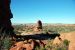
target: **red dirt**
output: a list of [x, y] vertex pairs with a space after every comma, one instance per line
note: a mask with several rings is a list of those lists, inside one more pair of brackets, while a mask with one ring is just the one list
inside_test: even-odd
[[[69, 41], [70, 41], [69, 46], [69, 50], [75, 50], [75, 32], [70, 32], [68, 33], [61, 33], [60, 35], [60, 39], [61, 37], [62, 41], [66, 39]], [[55, 38], [54, 43], [60, 43], [61, 41], [57, 38]]]
[[[34, 46], [34, 45], [33, 41], [30, 45], [30, 43], [23, 44], [25, 43], [22, 41], [16, 43], [9, 49], [12, 50], [21, 50], [25, 49], [28, 50], [32, 50]], [[15, 46], [14, 47], [14, 45], [15, 45]]]

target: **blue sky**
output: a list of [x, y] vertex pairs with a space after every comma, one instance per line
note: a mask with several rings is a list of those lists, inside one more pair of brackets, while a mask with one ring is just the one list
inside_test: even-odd
[[40, 20], [44, 23], [72, 23], [70, 24], [75, 23], [75, 0], [11, 0], [11, 10], [13, 14], [12, 22], [15, 23], [35, 23], [39, 20]]

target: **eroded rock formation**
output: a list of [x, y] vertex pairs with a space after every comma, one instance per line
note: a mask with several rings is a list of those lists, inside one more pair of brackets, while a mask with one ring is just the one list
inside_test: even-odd
[[10, 20], [13, 16], [11, 12], [10, 6], [11, 0], [0, 0], [0, 36], [4, 35], [2, 34], [4, 33], [9, 36], [10, 35], [12, 34], [13, 36], [13, 28], [11, 24], [11, 20]]
[[[12, 35], [13, 36], [14, 35], [13, 28], [11, 22], [11, 20], [10, 20], [13, 16], [11, 12], [10, 6], [11, 0], [0, 0], [0, 47], [1, 47], [1, 40], [5, 38], [6, 37], [8, 37]], [[1, 48], [0, 48], [0, 49], [1, 49]]]
[[38, 19], [37, 25], [38, 29], [42, 29], [42, 22], [39, 20]]
[[38, 32], [42, 30], [42, 24], [41, 20], [38, 20], [36, 26], [34, 27], [34, 31], [37, 31]]

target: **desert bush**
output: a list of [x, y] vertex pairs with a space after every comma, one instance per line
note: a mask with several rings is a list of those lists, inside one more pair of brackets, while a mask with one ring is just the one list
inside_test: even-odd
[[45, 47], [42, 47], [38, 48], [37, 46], [36, 50], [68, 50], [69, 42], [70, 41], [66, 40], [63, 41], [59, 44], [53, 44], [53, 40], [48, 39], [50, 40], [46, 41], [48, 42], [48, 45], [47, 43]]
[[65, 39], [57, 48], [56, 46], [56, 50], [68, 50], [69, 42], [69, 41]]
[[67, 46], [68, 46], [70, 41], [69, 42], [66, 38], [63, 42], [64, 45]]
[[3, 50], [9, 50], [12, 44], [12, 43], [9, 37], [5, 37], [2, 41], [1, 43], [2, 45]]

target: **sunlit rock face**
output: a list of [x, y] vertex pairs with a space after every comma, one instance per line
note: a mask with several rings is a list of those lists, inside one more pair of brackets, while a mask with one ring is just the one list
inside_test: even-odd
[[24, 40], [26, 41], [21, 41], [14, 44], [10, 49], [11, 50], [35, 50], [36, 47], [45, 47], [44, 41], [35, 40], [29, 39], [28, 41]]
[[12, 32], [13, 34], [13, 28], [11, 24], [11, 20], [10, 20], [13, 16], [11, 12], [10, 6], [11, 0], [0, 0], [0, 31], [0, 35], [3, 35], [1, 33], [5, 33], [4, 32], [8, 35], [12, 34], [13, 36]]

